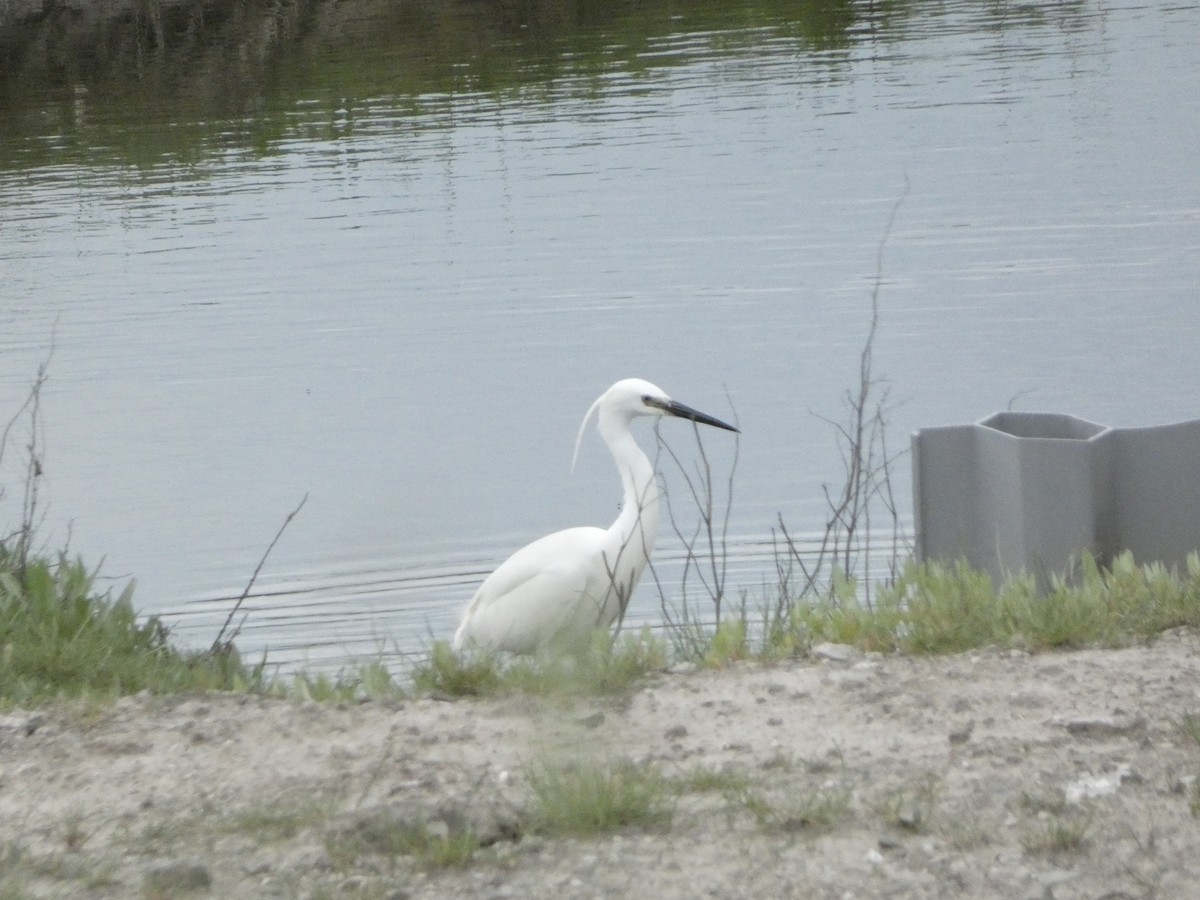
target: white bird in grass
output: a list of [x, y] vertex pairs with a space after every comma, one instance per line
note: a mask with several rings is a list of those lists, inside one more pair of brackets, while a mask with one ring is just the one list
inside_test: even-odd
[[622, 612], [649, 559], [657, 534], [659, 519], [659, 493], [653, 466], [635, 441], [630, 429], [632, 419], [643, 416], [674, 416], [736, 432], [735, 427], [675, 401], [655, 385], [640, 379], [625, 379], [614, 384], [592, 404], [581, 425], [575, 448], [576, 459], [588, 421], [598, 410], [598, 428], [612, 454], [622, 479], [624, 498], [619, 516], [609, 528], [577, 527], [555, 532], [519, 549], [484, 580], [465, 611], [452, 643], [455, 650], [476, 647], [486, 651], [529, 653], [549, 649], [572, 650], [588, 643], [596, 629], [608, 628]]

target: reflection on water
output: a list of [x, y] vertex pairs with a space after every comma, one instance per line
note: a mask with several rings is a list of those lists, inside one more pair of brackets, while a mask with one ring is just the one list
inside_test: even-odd
[[[1015, 64], [1072, 48], [1044, 45], [1050, 32], [1094, 34], [1103, 17], [1087, 2], [1025, 4], [1016, 8], [969, 0], [930, 9], [923, 3], [804, 2], [675, 4], [635, 2], [548, 2], [512, 5], [388, 0], [300, 0], [287, 4], [257, 0], [235, 5], [200, 1], [147, 5], [130, 1], [99, 8], [88, 18], [62, 6], [0, 28], [0, 87], [9, 118], [3, 147], [5, 167], [41, 165], [65, 155], [91, 165], [104, 158], [153, 167], [165, 161], [192, 166], [235, 148], [260, 154], [280, 151], [278, 140], [338, 140], [402, 123], [439, 127], [468, 124], [473, 114], [491, 115], [494, 102], [533, 111], [566, 99], [597, 101], [611, 93], [672, 91], [667, 75], [678, 69], [705, 80], [711, 73], [694, 69], [720, 59], [727, 82], [839, 83], [849, 80], [862, 59], [919, 58], [922, 42], [992, 38], [989, 55]], [[1078, 48], [1084, 56], [1093, 49], [1088, 40]]]
[[[824, 526], [823, 488], [843, 473], [830, 425], [855, 377], [884, 224], [897, 198], [905, 197], [882, 258], [882, 315], [875, 371], [890, 380], [892, 449], [915, 427], [973, 420], [1012, 403], [1126, 426], [1196, 417], [1200, 200], [1194, 135], [1200, 120], [1196, 3], [1161, 9], [1126, 3], [625, 3], [463, 4], [309, 0], [290, 4], [165, 3], [154, 19], [140, 3], [67, 28], [55, 12], [0, 31], [0, 272], [0, 414], [7, 421], [54, 337], [45, 411], [47, 537], [138, 581], [138, 604], [170, 615], [185, 638], [209, 642], [283, 519], [306, 492], [311, 499], [280, 540], [245, 606], [244, 648], [317, 661], [416, 646], [445, 634], [481, 576], [522, 543], [559, 527], [610, 522], [620, 487], [600, 440], [589, 436], [574, 476], [568, 470], [576, 425], [595, 396], [617, 377], [641, 376], [743, 428], [730, 523], [730, 586], [753, 603], [776, 582], [770, 533], [779, 515], [801, 535]], [[680, 542], [664, 533], [657, 561], [667, 594], [678, 593]], [[635, 600], [634, 621], [657, 620], [660, 599], [649, 581]], [[697, 458], [690, 431], [662, 428], [685, 461]], [[733, 462], [730, 447], [705, 444], [720, 482]], [[907, 461], [899, 462], [895, 490], [907, 516]]]

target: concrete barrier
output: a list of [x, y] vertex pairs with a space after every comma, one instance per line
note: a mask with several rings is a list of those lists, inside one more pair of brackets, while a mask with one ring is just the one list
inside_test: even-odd
[[1128, 549], [1140, 563], [1159, 561], [1182, 568], [1188, 553], [1200, 549], [1200, 420], [1143, 428], [1113, 428], [1062, 414], [1002, 412], [970, 425], [921, 429], [912, 436], [914, 508], [918, 559], [948, 562], [961, 559], [988, 572], [998, 583], [1019, 570], [1035, 574], [1044, 584], [1051, 574], [1066, 574], [1072, 560], [1087, 550], [1103, 563]]

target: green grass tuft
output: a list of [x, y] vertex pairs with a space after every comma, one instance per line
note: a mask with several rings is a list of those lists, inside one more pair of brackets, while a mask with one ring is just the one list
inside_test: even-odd
[[231, 815], [224, 824], [229, 831], [244, 834], [262, 843], [287, 840], [307, 829], [318, 826], [328, 820], [333, 810], [333, 804], [327, 800], [305, 796], [284, 799], [274, 803], [244, 809]]
[[1086, 848], [1088, 834], [1093, 823], [1094, 811], [1090, 806], [1071, 805], [1062, 789], [1052, 787], [1022, 793], [1018, 800], [1018, 807], [1033, 817], [1033, 821], [1027, 824], [1020, 837], [1020, 841], [1026, 852], [1035, 855], [1050, 855], [1079, 852]]
[[185, 653], [169, 644], [169, 631], [156, 616], [141, 621], [132, 607], [132, 583], [117, 596], [96, 590], [95, 575], [80, 562], [61, 555], [56, 559], [32, 558], [22, 561], [0, 545], [0, 700], [8, 704], [30, 706], [56, 698], [88, 696], [113, 697], [145, 690], [160, 693], [207, 689], [249, 690], [261, 682], [261, 669], [248, 670], [232, 647], [221, 653]]
[[547, 655], [506, 659], [496, 655], [472, 653], [455, 653], [447, 642], [436, 641], [427, 659], [410, 673], [417, 692], [452, 697], [483, 697], [515, 692], [538, 696], [557, 697], [611, 695], [625, 693], [644, 680], [647, 675], [665, 668], [667, 661], [666, 646], [644, 629], [640, 634], [624, 634], [613, 640], [606, 632], [598, 631], [592, 644], [573, 655]]
[[852, 791], [844, 784], [827, 784], [811, 789], [794, 787], [777, 796], [750, 789], [728, 795], [731, 805], [741, 805], [752, 814], [761, 829], [772, 832], [824, 831], [832, 828], [847, 818], [851, 811]]
[[1023, 832], [1020, 839], [1024, 850], [1033, 855], [1052, 855], [1083, 852], [1088, 844], [1088, 835], [1094, 818], [1090, 811], [1057, 814], [1043, 814]]
[[703, 664], [717, 669], [745, 659], [753, 655], [747, 640], [748, 623], [743, 617], [738, 619], [726, 619], [713, 631], [707, 647], [703, 655]]
[[923, 776], [910, 783], [886, 792], [880, 799], [878, 806], [879, 812], [883, 820], [888, 826], [903, 831], [920, 834], [929, 833], [932, 828], [941, 783], [933, 773], [927, 773]]
[[[1189, 744], [1200, 746], [1200, 713], [1188, 712], [1181, 715], [1175, 726], [1179, 732], [1179, 737]], [[1200, 778], [1194, 777], [1181, 782], [1183, 793], [1187, 795], [1188, 809], [1193, 818], [1200, 818]]]
[[381, 857], [390, 861], [403, 856], [415, 867], [421, 869], [441, 869], [465, 866], [480, 847], [478, 839], [471, 830], [455, 830], [441, 833], [423, 824], [398, 821], [377, 822], [371, 828], [362, 828], [328, 837], [326, 848], [335, 867], [342, 871], [348, 871], [366, 857]]
[[879, 589], [872, 603], [861, 601], [852, 579], [841, 579], [827, 595], [816, 599], [790, 598], [775, 605], [787, 613], [772, 615], [763, 635], [761, 657], [778, 658], [780, 648], [798, 650], [822, 641], [850, 644], [868, 651], [938, 654], [989, 646], [1016, 647], [1033, 650], [1090, 646], [1118, 646], [1181, 626], [1200, 627], [1200, 556], [1190, 554], [1184, 574], [1156, 563], [1140, 566], [1125, 552], [1104, 568], [1088, 555], [1081, 558], [1071, 579], [1051, 578], [1048, 590], [1040, 591], [1033, 575], [1017, 575], [997, 588], [988, 575], [961, 562], [950, 565], [908, 562], [893, 584]]
[[268, 695], [320, 702], [363, 701], [367, 700], [390, 701], [405, 699], [407, 694], [403, 687], [396, 681], [382, 660], [375, 660], [359, 667], [331, 675], [324, 673], [311, 674], [303, 671], [294, 673], [290, 681], [276, 680], [263, 686]]
[[579, 761], [567, 764], [541, 763], [528, 768], [527, 777], [535, 802], [531, 817], [532, 830], [551, 835], [587, 836], [615, 831], [628, 827], [653, 828], [669, 824], [672, 814], [670, 782], [655, 765], [635, 765], [629, 760], [612, 761]]
[[414, 687], [419, 693], [429, 693], [457, 697], [472, 697], [489, 696], [498, 692], [501, 685], [499, 661], [491, 655], [456, 654], [447, 641], [436, 641], [426, 661], [413, 669], [411, 676]]
[[412, 673], [413, 687], [421, 694], [430, 694], [454, 697], [488, 697], [500, 691], [500, 660], [489, 654], [458, 654], [451, 649], [449, 641], [436, 641], [427, 660], [415, 667]]
[[670, 783], [673, 790], [679, 794], [713, 792], [729, 796], [736, 796], [750, 789], [752, 783], [750, 778], [746, 773], [731, 767], [712, 768], [701, 765], [696, 765], [672, 777]]

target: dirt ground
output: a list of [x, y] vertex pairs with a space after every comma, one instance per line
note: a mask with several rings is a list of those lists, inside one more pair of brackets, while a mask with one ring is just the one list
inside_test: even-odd
[[[868, 657], [830, 646], [813, 662], [661, 674], [623, 700], [417, 700], [335, 705], [234, 696], [128, 698], [102, 710], [60, 709], [0, 713], [0, 897], [609, 897], [1030, 898], [1200, 898], [1200, 635], [1175, 631], [1144, 647], [1038, 654], [994, 650], [933, 659]], [[628, 759], [690, 786], [672, 797], [668, 822], [585, 839], [530, 832], [528, 774], [542, 760]], [[418, 822], [426, 833], [445, 837], [468, 827], [488, 844], [462, 865], [445, 868], [384, 849], [387, 823]]]

